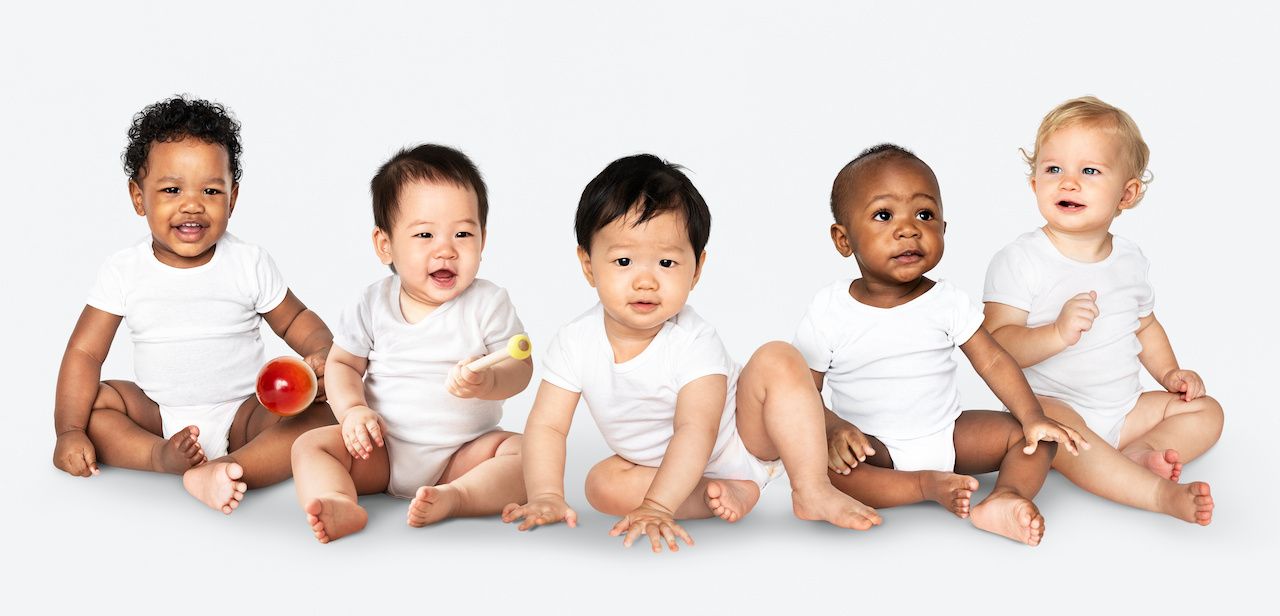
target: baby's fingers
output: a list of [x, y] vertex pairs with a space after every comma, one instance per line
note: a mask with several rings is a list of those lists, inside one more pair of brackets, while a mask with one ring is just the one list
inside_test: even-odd
[[366, 428], [373, 441], [380, 447], [384, 446], [384, 440], [381, 432], [380, 421], [375, 418], [369, 420], [365, 425]]
[[577, 515], [575, 511], [568, 507], [565, 511], [563, 518], [567, 525], [571, 528], [576, 527], [577, 523]]
[[662, 538], [666, 541], [668, 548], [671, 552], [676, 552], [679, 548], [677, 543], [675, 534], [670, 526], [664, 523], [660, 528]]
[[83, 459], [86, 469], [86, 477], [97, 475], [100, 473], [99, 469], [96, 463], [96, 453], [92, 450], [87, 450], [83, 452]]
[[519, 517], [517, 513], [522, 507], [517, 503], [513, 502], [506, 505], [503, 509], [501, 515], [501, 520], [505, 523], [510, 523]]
[[630, 525], [623, 542], [624, 546], [629, 548], [634, 542], [637, 539], [645, 532], [647, 524], [643, 521], [639, 521]]
[[833, 469], [838, 473], [847, 475], [853, 467], [857, 464], [855, 456], [852, 453], [846, 443], [842, 441], [832, 447], [830, 451], [830, 461]]
[[662, 550], [662, 534], [659, 524], [650, 524], [646, 526], [646, 531], [651, 543], [651, 548], [654, 553], [660, 553]]
[[625, 517], [615, 523], [609, 532], [610, 536], [618, 536], [627, 531], [631, 524], [629, 517]]

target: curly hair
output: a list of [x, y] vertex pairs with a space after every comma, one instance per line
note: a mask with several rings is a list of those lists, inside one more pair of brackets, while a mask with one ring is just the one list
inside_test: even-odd
[[146, 174], [146, 165], [151, 145], [156, 142], [174, 142], [189, 137], [195, 137], [207, 143], [221, 145], [226, 149], [233, 181], [238, 183], [241, 177], [240, 156], [242, 149], [239, 133], [240, 125], [222, 104], [199, 99], [191, 99], [181, 95], [149, 105], [135, 115], [128, 132], [128, 144], [122, 156], [124, 171], [135, 182]]

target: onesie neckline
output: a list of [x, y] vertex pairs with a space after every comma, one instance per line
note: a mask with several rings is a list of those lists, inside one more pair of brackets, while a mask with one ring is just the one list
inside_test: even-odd
[[152, 263], [158, 270], [174, 275], [191, 276], [203, 271], [211, 270], [220, 260], [221, 255], [226, 251], [226, 240], [231, 234], [224, 232], [223, 236], [216, 241], [213, 248], [213, 254], [209, 261], [200, 265], [188, 268], [175, 267], [162, 262], [155, 254], [155, 250], [153, 246], [154, 238], [148, 235], [144, 241], [142, 247], [146, 255], [146, 259]]
[[1035, 236], [1034, 243], [1061, 262], [1078, 267], [1092, 268], [1105, 266], [1115, 259], [1118, 251], [1118, 244], [1123, 240], [1118, 236], [1111, 233], [1112, 245], [1109, 254], [1100, 260], [1095, 262], [1079, 261], [1064, 254], [1055, 246], [1042, 227], [1037, 227], [1034, 232]]
[[653, 354], [652, 350], [659, 340], [664, 338], [675, 325], [670, 319], [664, 321], [662, 328], [642, 351], [634, 357], [623, 362], [615, 362], [613, 356], [613, 348], [608, 338], [608, 334], [603, 325], [605, 316], [602, 303], [597, 303], [598, 317], [601, 324], [600, 336], [603, 340], [611, 368], [615, 373], [625, 373], [644, 365]]
[[[393, 277], [394, 281], [391, 287], [388, 302], [394, 317], [399, 324], [408, 327], [420, 327], [432, 320], [435, 316], [452, 308], [461, 297], [471, 290], [470, 286], [453, 298], [442, 304], [415, 323], [409, 322], [405, 316], [401, 307], [399, 297], [402, 287], [402, 278], [396, 273]], [[471, 284], [475, 284], [475, 278]]]
[[918, 296], [902, 304], [895, 306], [884, 308], [863, 303], [856, 299], [849, 291], [849, 287], [856, 279], [850, 278], [843, 281], [840, 289], [840, 293], [855, 309], [875, 312], [886, 313], [899, 310], [904, 310], [915, 304], [920, 304], [922, 300], [931, 295], [944, 284], [945, 279], [940, 278], [934, 281], [933, 286]]

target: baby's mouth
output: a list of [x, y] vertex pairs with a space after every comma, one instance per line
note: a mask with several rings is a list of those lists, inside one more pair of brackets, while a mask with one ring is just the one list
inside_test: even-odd
[[192, 221], [188, 221], [172, 226], [178, 236], [185, 240], [195, 240], [202, 236], [208, 226], [201, 223]]
[[894, 261], [905, 264], [916, 263], [924, 258], [924, 252], [917, 250], [908, 250], [893, 257]]
[[1086, 206], [1083, 204], [1067, 200], [1062, 200], [1057, 203], [1057, 207], [1070, 211], [1078, 211], [1084, 209]]
[[429, 275], [433, 282], [438, 286], [444, 288], [450, 288], [455, 284], [457, 277], [456, 273], [446, 269], [442, 269], [431, 273]]
[[655, 302], [641, 301], [635, 301], [630, 303], [630, 306], [635, 310], [642, 313], [646, 313], [651, 312], [657, 308], [659, 304]]

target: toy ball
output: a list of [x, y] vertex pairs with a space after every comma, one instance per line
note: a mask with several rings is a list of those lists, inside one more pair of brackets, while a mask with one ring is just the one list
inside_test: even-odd
[[317, 393], [317, 378], [313, 370], [299, 358], [287, 356], [281, 356], [268, 361], [260, 371], [257, 378], [256, 387], [257, 398], [264, 408], [275, 414], [288, 417], [299, 414], [313, 403]]

